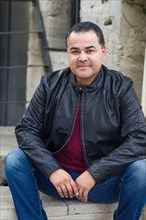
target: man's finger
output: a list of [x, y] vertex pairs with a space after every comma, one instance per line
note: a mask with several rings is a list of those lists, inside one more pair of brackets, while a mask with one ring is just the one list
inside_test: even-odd
[[61, 188], [63, 196], [66, 198], [68, 198], [69, 197], [68, 190], [66, 186], [62, 186], [59, 188]]
[[77, 185], [76, 184], [73, 180], [70, 180], [70, 183], [72, 187], [74, 196], [78, 198], [79, 194]]
[[61, 198], [64, 198], [64, 194], [62, 189], [59, 185], [59, 187], [56, 187], [56, 189]]

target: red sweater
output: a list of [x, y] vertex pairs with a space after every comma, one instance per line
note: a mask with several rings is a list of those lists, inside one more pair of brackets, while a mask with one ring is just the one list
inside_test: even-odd
[[70, 170], [79, 172], [80, 173], [84, 172], [87, 168], [87, 167], [83, 159], [82, 148], [81, 144], [80, 129], [80, 105], [78, 105], [78, 109], [75, 123], [73, 131], [70, 139], [66, 146], [56, 155], [55, 154], [55, 158], [60, 165]]

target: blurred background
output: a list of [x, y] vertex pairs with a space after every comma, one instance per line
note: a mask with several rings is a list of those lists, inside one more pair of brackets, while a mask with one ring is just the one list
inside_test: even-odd
[[65, 36], [68, 29], [74, 24], [81, 21], [91, 21], [99, 25], [104, 32], [107, 49], [107, 57], [105, 63], [109, 69], [114, 69], [120, 71], [125, 75], [131, 77], [134, 82], [134, 87], [140, 102], [144, 103], [146, 90], [146, 81], [144, 81], [144, 67], [146, 36], [146, 0], [56, 0], [0, 0], [0, 126], [15, 126], [20, 119], [34, 92], [39, 83], [41, 76], [49, 72], [67, 67], [68, 63], [65, 44]]

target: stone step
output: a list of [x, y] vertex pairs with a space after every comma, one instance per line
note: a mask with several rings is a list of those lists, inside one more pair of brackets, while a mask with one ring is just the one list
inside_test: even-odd
[[[92, 203], [85, 203], [78, 201], [70, 201], [62, 200], [64, 201], [57, 200], [46, 195], [42, 193], [40, 193], [41, 201], [42, 199], [43, 206], [49, 218], [49, 220], [97, 220], [108, 220], [112, 220], [112, 214], [115, 209], [116, 205], [117, 204], [109, 205], [99, 205]], [[0, 195], [1, 213], [1, 220], [15, 220], [17, 219], [13, 203], [11, 194], [8, 187], [6, 186], [1, 186], [0, 189]]]
[[[57, 200], [53, 198], [42, 193], [40, 193], [41, 201], [42, 199], [43, 206], [47, 214], [49, 220], [112, 220], [113, 218], [113, 213], [117, 205], [117, 204], [106, 205], [100, 204], [90, 203], [92, 202], [85, 203], [78, 201], [72, 201], [62, 200], [64, 201]], [[0, 189], [0, 213], [1, 220], [17, 220], [17, 218], [15, 210], [13, 203], [11, 194], [8, 187], [6, 186], [1, 186]], [[145, 207], [145, 213], [144, 211], [141, 220], [146, 220], [146, 209]]]
[[14, 127], [6, 127], [0, 126], [0, 155], [6, 156], [14, 147], [17, 147], [17, 143], [16, 138], [14, 132]]

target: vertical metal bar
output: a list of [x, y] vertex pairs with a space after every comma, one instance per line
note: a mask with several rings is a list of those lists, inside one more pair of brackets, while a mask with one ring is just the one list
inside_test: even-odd
[[[7, 46], [6, 61], [6, 66], [9, 66], [10, 64], [10, 53], [11, 41], [11, 37], [9, 34], [7, 37]], [[9, 94], [9, 77], [10, 71], [8, 68], [6, 71], [6, 78], [5, 82], [6, 92], [5, 98], [6, 100], [4, 101], [8, 102]], [[9, 0], [8, 3], [8, 27], [7, 25], [8, 31], [11, 31], [11, 15], [12, 5], [11, 0]], [[5, 117], [4, 122], [7, 127], [8, 121], [8, 108], [9, 107], [5, 106], [6, 107], [5, 112], [4, 119]]]
[[141, 102], [142, 108], [145, 116], [146, 118], [146, 45], [145, 43], [145, 48], [144, 63], [144, 68], [143, 77], [142, 92], [142, 97]]
[[70, 0], [70, 25], [71, 27], [76, 23], [80, 22], [80, 0]]
[[43, 20], [40, 9], [39, 0], [32, 0], [32, 1], [34, 8], [35, 17], [36, 23], [38, 30], [38, 35], [40, 43], [40, 45], [42, 56], [43, 61], [44, 65], [44, 71], [46, 72], [50, 71], [50, 72], [52, 71], [51, 62], [49, 54], [49, 50], [48, 43], [46, 39], [46, 34], [44, 26]]

